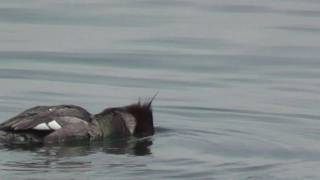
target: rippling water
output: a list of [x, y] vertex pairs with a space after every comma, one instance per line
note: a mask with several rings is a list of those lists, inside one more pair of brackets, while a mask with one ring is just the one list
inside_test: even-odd
[[32, 106], [52, 104], [73, 104], [80, 105], [95, 113], [106, 107], [125, 105], [142, 98], [150, 97], [159, 92], [154, 104], [154, 113], [157, 132], [153, 137], [142, 139], [123, 139], [92, 144], [78, 144], [67, 146], [35, 147], [0, 147], [0, 179], [199, 179], [320, 179], [320, 30], [320, 3], [316, 0], [263, 0], [259, 1], [241, 0], [222, 1], [218, 0], [139, 0], [45, 1], [0, 0], [0, 118], [1, 122]]

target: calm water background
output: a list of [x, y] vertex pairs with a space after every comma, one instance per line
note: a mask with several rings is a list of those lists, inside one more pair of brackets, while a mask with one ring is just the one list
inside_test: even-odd
[[0, 116], [1, 122], [32, 106], [43, 104], [75, 104], [80, 105], [95, 113], [106, 107], [130, 104], [140, 98], [147, 98], [159, 92], [154, 104], [154, 113], [157, 132], [152, 138], [109, 141], [100, 144], [21, 148], [1, 147], [0, 152], [0, 179], [198, 179], [320, 179], [320, 4], [318, 0], [232, 0], [228, 1], [218, 0], [105, 0], [77, 1], [0, 0]]

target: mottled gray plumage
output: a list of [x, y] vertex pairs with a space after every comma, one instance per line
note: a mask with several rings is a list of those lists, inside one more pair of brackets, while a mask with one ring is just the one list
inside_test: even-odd
[[144, 104], [140, 103], [122, 107], [108, 108], [96, 115], [92, 115], [87, 111], [79, 106], [69, 105], [47, 106], [38, 106], [31, 108], [8, 120], [0, 124], [0, 142], [17, 144], [32, 143], [56, 143], [77, 140], [92, 140], [99, 139], [110, 136], [148, 135], [152, 135], [154, 133], [153, 126], [153, 119], [152, 115], [151, 102]]
[[1, 124], [0, 125], [0, 130], [29, 130], [36, 126], [37, 125], [43, 123], [47, 123], [53, 120], [60, 121], [62, 122], [60, 123], [69, 123], [68, 118], [78, 118], [84, 121], [89, 122], [91, 121], [91, 114], [84, 109], [78, 106], [70, 105], [61, 105], [57, 106], [37, 106], [29, 109], [10, 119]]

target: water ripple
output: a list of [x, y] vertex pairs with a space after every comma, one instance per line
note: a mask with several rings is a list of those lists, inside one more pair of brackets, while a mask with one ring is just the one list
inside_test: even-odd
[[189, 106], [170, 106], [166, 105], [168, 106], [160, 106], [156, 107], [159, 109], [163, 109], [167, 110], [163, 112], [175, 112], [177, 111], [172, 111], [172, 109], [180, 110], [195, 113], [201, 114], [203, 110], [203, 112], [209, 112], [214, 113], [219, 112], [231, 115], [234, 114], [238, 115], [255, 116], [275, 117], [280, 117], [300, 119], [308, 120], [320, 120], [320, 115], [305, 114], [287, 113], [279, 113], [269, 112], [257, 111], [238, 109], [216, 108], [207, 107]]

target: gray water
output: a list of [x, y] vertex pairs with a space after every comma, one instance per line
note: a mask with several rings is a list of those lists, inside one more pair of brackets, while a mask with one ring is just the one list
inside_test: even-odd
[[36, 105], [77, 104], [96, 114], [106, 107], [126, 105], [159, 93], [153, 105], [157, 132], [153, 137], [110, 141], [93, 144], [45, 147], [0, 147], [0, 179], [143, 179], [312, 179], [320, 179], [320, 0], [227, 0], [106, 0], [76, 1], [0, 0], [0, 123], [22, 111]]

